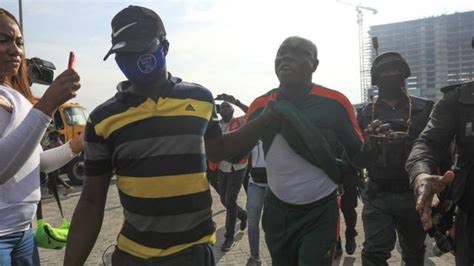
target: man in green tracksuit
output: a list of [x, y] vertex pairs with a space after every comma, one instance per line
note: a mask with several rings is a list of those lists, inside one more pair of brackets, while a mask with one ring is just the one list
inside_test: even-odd
[[245, 116], [247, 121], [259, 119], [265, 108], [278, 115], [279, 121], [269, 124], [261, 133], [267, 166], [267, 173], [269, 189], [266, 195], [264, 206], [263, 225], [266, 241], [272, 257], [273, 265], [331, 265], [333, 252], [336, 242], [336, 229], [339, 212], [336, 200], [337, 183], [341, 183], [341, 171], [335, 152], [338, 145], [343, 144], [345, 158], [357, 167], [363, 166], [365, 146], [362, 134], [357, 124], [351, 104], [343, 94], [313, 83], [312, 76], [318, 65], [316, 46], [311, 41], [298, 37], [289, 37], [281, 45], [275, 58], [275, 71], [280, 83], [279, 87], [254, 100]]

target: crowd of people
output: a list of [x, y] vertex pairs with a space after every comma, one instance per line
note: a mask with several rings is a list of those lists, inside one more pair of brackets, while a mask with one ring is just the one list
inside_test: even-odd
[[[215, 96], [204, 86], [184, 81], [168, 72], [166, 62], [170, 46], [162, 19], [151, 9], [130, 5], [112, 18], [112, 46], [103, 60], [114, 54], [116, 63], [127, 79], [117, 85], [117, 93], [90, 113], [84, 134], [65, 144], [43, 151], [40, 142], [56, 109], [75, 95], [80, 86], [80, 77], [74, 69], [68, 69], [56, 78], [40, 99], [32, 95], [28, 81], [23, 40], [18, 21], [6, 10], [0, 8], [0, 265], [39, 265], [39, 258], [31, 226], [40, 196], [40, 172], [53, 172], [84, 150], [86, 179], [71, 221], [64, 259], [64, 265], [84, 265], [101, 229], [109, 184], [115, 175], [124, 219], [112, 257], [112, 265], [217, 265], [213, 248], [216, 242], [216, 226], [212, 218], [211, 185], [216, 190], [226, 210], [225, 234], [221, 249], [228, 252], [235, 244], [235, 229], [239, 219], [241, 231], [248, 227], [250, 254], [247, 265], [261, 265], [259, 245], [261, 223], [273, 265], [329, 265], [343, 252], [339, 228], [341, 209], [346, 223], [345, 252], [352, 255], [356, 248], [357, 196], [361, 195], [363, 206], [362, 215], [364, 240], [362, 254], [362, 265], [386, 265], [398, 236], [405, 265], [424, 265], [426, 234], [453, 244], [446, 251], [454, 252], [457, 265], [474, 265], [474, 143], [474, 82], [442, 88], [443, 97], [436, 103], [409, 95], [404, 82], [411, 75], [409, 65], [398, 52], [379, 54], [372, 64], [371, 77], [379, 95], [356, 112], [344, 94], [312, 82], [319, 63], [317, 46], [310, 40], [295, 36], [286, 38], [277, 50], [274, 65], [278, 84], [276, 88], [265, 91], [248, 106], [229, 94]], [[432, 220], [432, 203], [435, 195], [450, 206]], [[247, 195], [245, 210], [236, 203], [242, 185]], [[440, 227], [442, 218], [455, 223], [456, 235], [447, 235], [452, 226]], [[235, 118], [234, 106], [239, 107], [246, 115]], [[455, 213], [455, 218], [447, 217], [444, 213]]]

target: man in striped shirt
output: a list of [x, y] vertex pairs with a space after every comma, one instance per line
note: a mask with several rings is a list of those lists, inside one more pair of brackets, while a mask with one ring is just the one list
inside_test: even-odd
[[112, 175], [116, 176], [120, 200], [124, 210], [124, 222], [117, 240], [117, 247], [112, 257], [112, 265], [215, 265], [212, 245], [216, 242], [215, 225], [212, 219], [212, 200], [206, 175], [205, 139], [218, 137], [222, 134], [217, 120], [213, 118], [214, 100], [210, 91], [199, 85], [185, 82], [167, 73], [165, 61], [169, 46], [161, 19], [152, 10], [136, 6], [131, 6], [119, 12], [112, 21], [112, 47], [108, 54], [115, 53], [116, 62], [128, 80], [119, 84], [116, 95], [95, 109], [90, 115], [85, 132], [85, 163], [86, 179], [81, 197], [73, 217], [65, 258], [65, 265], [83, 265], [98, 235], [102, 221], [107, 191]]

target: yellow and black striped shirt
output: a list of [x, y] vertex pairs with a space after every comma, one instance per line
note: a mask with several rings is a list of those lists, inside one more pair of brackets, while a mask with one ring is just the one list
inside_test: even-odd
[[215, 225], [213, 221], [211, 208], [212, 202], [206, 172], [206, 157], [203, 139], [217, 137], [222, 134], [217, 120], [213, 120], [214, 104], [212, 93], [200, 85], [183, 82], [177, 78], [171, 77], [167, 88], [157, 102], [151, 99], [124, 91], [119, 91], [114, 97], [98, 107], [91, 113], [85, 132], [85, 170], [87, 176], [99, 176], [112, 172], [116, 175], [120, 199], [124, 209], [125, 222], [118, 238], [118, 247], [129, 254], [142, 258], [162, 257], [176, 253], [193, 245], [203, 243], [215, 244]]

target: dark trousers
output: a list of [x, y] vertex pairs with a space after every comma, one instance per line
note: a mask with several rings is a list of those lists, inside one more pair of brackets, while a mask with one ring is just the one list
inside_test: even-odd
[[210, 184], [215, 190], [219, 195], [218, 178], [218, 171], [212, 171], [208, 169], [207, 172], [207, 174], [208, 180]]
[[115, 266], [150, 266], [154, 265], [167, 266], [195, 266], [193, 265], [212, 266], [217, 265], [215, 259], [213, 249], [209, 244], [199, 244], [169, 256], [157, 258], [143, 259], [132, 255], [120, 250], [121, 249], [116, 248], [112, 256], [112, 265]]
[[375, 195], [368, 196], [365, 190], [363, 194], [364, 205], [362, 213], [362, 217], [365, 235], [365, 240], [363, 244], [362, 257], [362, 265], [367, 266], [375, 266], [388, 265], [387, 261], [390, 257], [395, 245], [397, 234], [402, 252], [402, 258], [407, 266], [420, 265], [424, 265], [425, 247], [424, 240], [425, 242], [426, 234], [422, 227], [419, 215], [415, 208], [415, 201], [413, 192], [409, 191], [401, 193], [384, 192], [380, 192]]
[[246, 216], [246, 212], [239, 206], [237, 204], [237, 198], [243, 182], [244, 176], [246, 169], [241, 169], [230, 173], [226, 173], [219, 170], [218, 187], [219, 185], [219, 193], [222, 204], [226, 207], [226, 222], [225, 226], [226, 230], [225, 235], [226, 238], [234, 238], [235, 228], [237, 218], [242, 219]]
[[333, 257], [334, 248], [336, 244], [337, 226], [337, 222], [339, 215], [339, 209], [337, 205], [335, 192], [328, 196], [313, 203], [302, 205], [295, 205], [286, 203], [280, 200], [268, 189], [264, 201], [264, 208], [262, 220], [262, 224], [265, 235], [265, 239], [272, 258], [272, 264], [276, 266], [301, 265], [305, 265], [309, 266], [316, 265], [331, 265]]
[[243, 183], [243, 187], [246, 194], [248, 194], [248, 186], [250, 175], [250, 171], [251, 170], [247, 169], [244, 175]]
[[345, 220], [346, 228], [345, 233], [346, 237], [353, 237], [357, 236], [357, 232], [355, 228], [357, 220], [357, 214], [356, 210], [358, 201], [357, 196], [357, 190], [356, 186], [350, 186], [344, 185], [344, 193], [341, 198], [341, 210], [343, 214]]
[[474, 265], [474, 214], [469, 217], [469, 215], [461, 210], [458, 210], [456, 214], [455, 231], [456, 229], [455, 240], [456, 249], [455, 254], [455, 261], [457, 266], [468, 266]]

